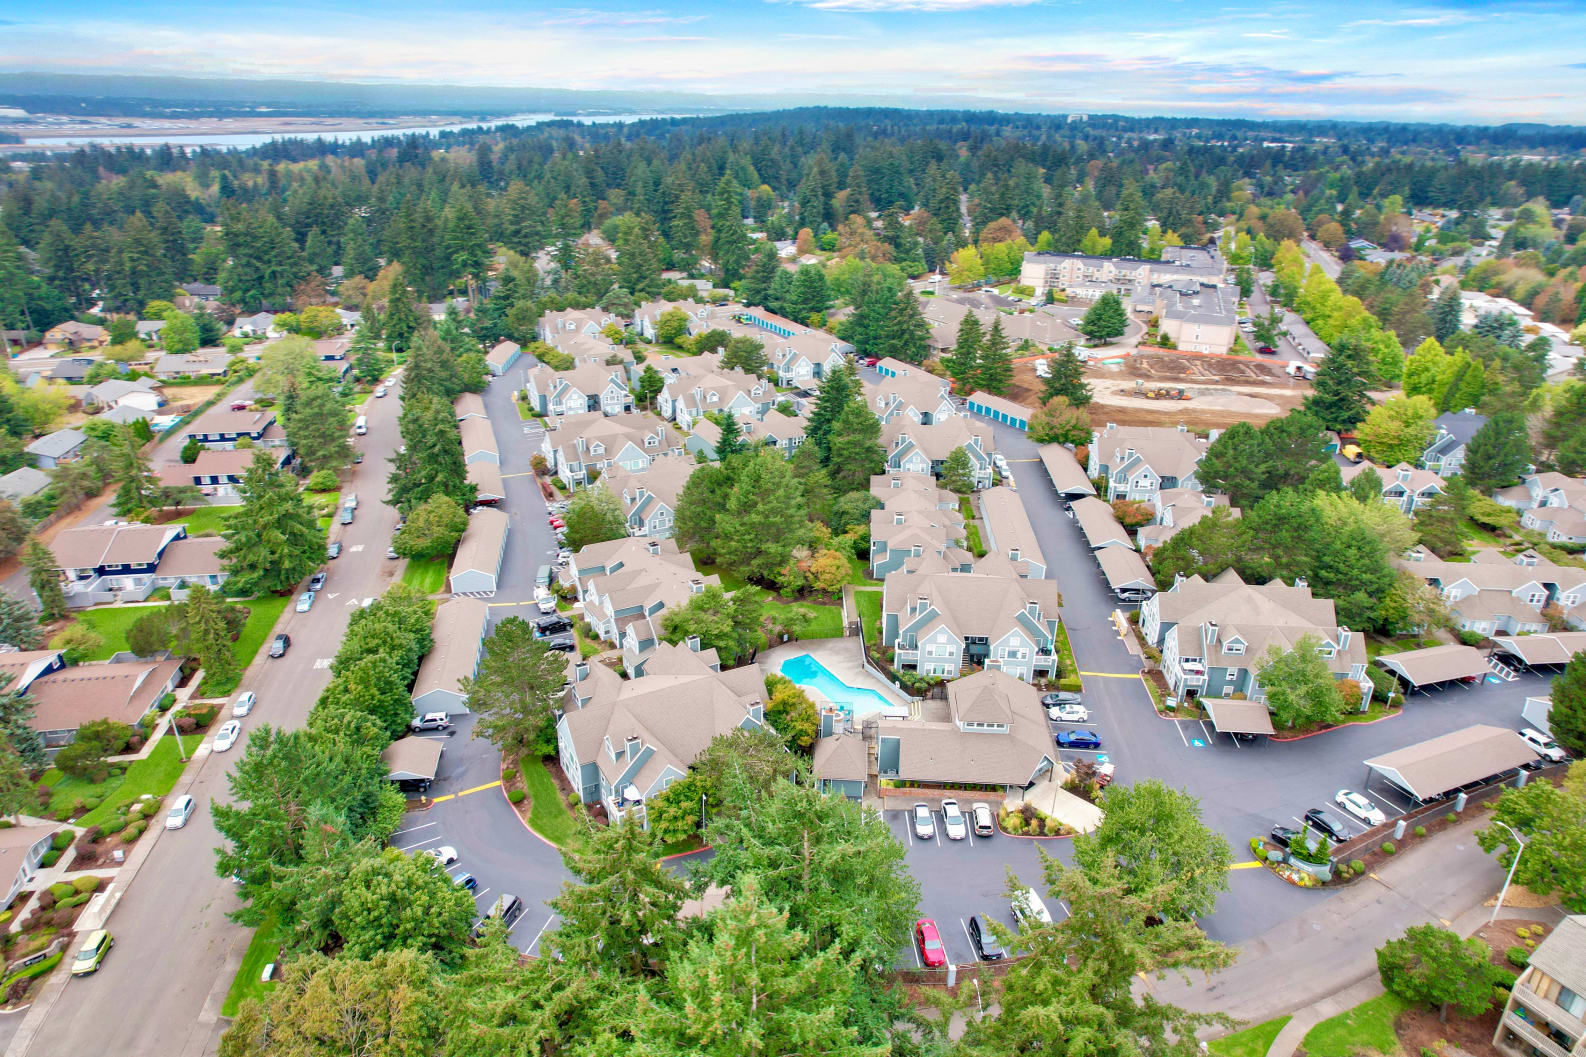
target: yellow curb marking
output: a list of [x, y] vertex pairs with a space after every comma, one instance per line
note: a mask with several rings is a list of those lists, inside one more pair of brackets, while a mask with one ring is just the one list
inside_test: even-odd
[[1086, 671], [1081, 671], [1077, 673], [1083, 677], [1104, 677], [1113, 678], [1134, 679], [1139, 677], [1139, 672], [1119, 673], [1113, 673]]
[[501, 786], [502, 782], [497, 780], [492, 782], [461, 791], [457, 793], [444, 795], [434, 798], [432, 803], [438, 803]]
[[1261, 868], [1264, 864], [1254, 861], [1233, 863], [1228, 869], [1230, 870], [1237, 870]]

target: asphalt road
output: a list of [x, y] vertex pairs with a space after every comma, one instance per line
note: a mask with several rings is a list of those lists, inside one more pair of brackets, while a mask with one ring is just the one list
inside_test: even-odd
[[250, 731], [262, 723], [299, 727], [330, 676], [328, 666], [354, 606], [379, 594], [394, 580], [401, 563], [384, 558], [396, 521], [396, 511], [383, 504], [388, 455], [398, 446], [398, 399], [370, 400], [365, 407], [370, 432], [357, 443], [368, 457], [353, 470], [348, 488], [361, 497], [355, 522], [339, 528], [345, 545], [341, 558], [327, 563], [328, 581], [314, 609], [300, 615], [289, 606], [277, 628], [290, 634], [295, 645], [283, 659], [270, 660], [263, 649], [240, 685], [257, 693], [260, 702], [244, 724], [240, 743], [227, 753], [194, 758], [171, 796], [190, 792], [201, 808], [183, 830], [153, 832], [154, 848], [107, 923], [118, 943], [99, 973], [86, 979], [70, 980], [47, 1010], [47, 1019], [26, 1049], [8, 1048], [9, 1057], [102, 1053], [113, 1037], [116, 1053], [152, 1057], [195, 1057], [216, 1051], [220, 1034], [219, 1009], [252, 932], [230, 922], [225, 915], [238, 905], [230, 880], [216, 876], [214, 850], [220, 841], [211, 821], [210, 800], [228, 798], [227, 773], [243, 752]]

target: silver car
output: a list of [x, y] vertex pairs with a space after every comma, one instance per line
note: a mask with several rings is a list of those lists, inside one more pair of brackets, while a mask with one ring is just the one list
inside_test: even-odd
[[951, 840], [964, 840], [968, 835], [968, 822], [955, 799], [947, 799], [942, 802], [941, 807], [945, 835]]
[[311, 610], [316, 596], [314, 591], [306, 591], [298, 597], [295, 609], [299, 613], [305, 613]]
[[256, 703], [256, 694], [252, 691], [247, 691], [240, 695], [232, 707], [231, 716], [239, 718], [249, 716]]
[[912, 822], [915, 837], [922, 840], [934, 840], [935, 834], [934, 814], [929, 806], [923, 802], [914, 804], [912, 815]]

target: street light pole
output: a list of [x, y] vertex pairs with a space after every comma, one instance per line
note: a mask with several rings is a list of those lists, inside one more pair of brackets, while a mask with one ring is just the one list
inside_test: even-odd
[[1489, 920], [1489, 924], [1495, 922], [1513, 877], [1520, 858], [1523, 853], [1526, 843], [1512, 827], [1494, 818], [1494, 824], [1501, 826], [1507, 831], [1518, 845], [1492, 914]]

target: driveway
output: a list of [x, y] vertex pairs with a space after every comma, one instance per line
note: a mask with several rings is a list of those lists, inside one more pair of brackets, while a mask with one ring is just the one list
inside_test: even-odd
[[352, 610], [365, 598], [380, 595], [395, 577], [400, 564], [384, 558], [397, 513], [379, 500], [386, 494], [387, 454], [400, 444], [396, 422], [400, 401], [387, 399], [366, 405], [369, 433], [357, 443], [370, 457], [352, 469], [345, 489], [359, 492], [362, 501], [354, 524], [343, 527], [344, 550], [341, 559], [327, 563], [328, 581], [312, 611], [300, 614], [288, 607], [276, 629], [290, 633], [295, 645], [283, 659], [271, 660], [262, 649], [239, 685], [257, 692], [259, 704], [244, 723], [240, 746], [218, 756], [208, 755], [206, 741], [171, 795], [192, 794], [201, 807], [181, 831], [156, 830], [146, 839], [156, 841], [133, 884], [115, 881], [121, 896], [107, 924], [118, 944], [100, 972], [88, 980], [52, 981], [6, 1052], [12, 1057], [104, 1052], [107, 1026], [114, 1026], [118, 1053], [151, 1057], [194, 1057], [215, 1051], [220, 1033], [219, 1008], [252, 933], [225, 917], [238, 903], [231, 882], [216, 875], [214, 849], [221, 841], [212, 824], [211, 799], [228, 800], [227, 773], [242, 756], [250, 731], [261, 722], [288, 728], [300, 726], [331, 675], [328, 666]]

